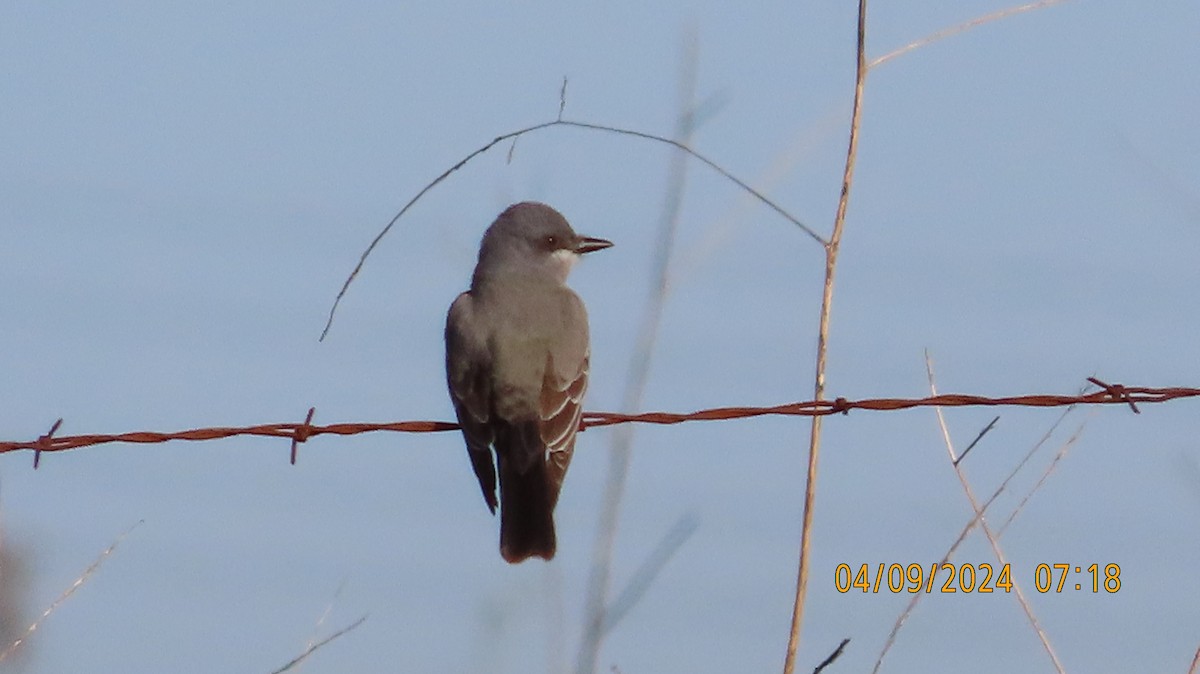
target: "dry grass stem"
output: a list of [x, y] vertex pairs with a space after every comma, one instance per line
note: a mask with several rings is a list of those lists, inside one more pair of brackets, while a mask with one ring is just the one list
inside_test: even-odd
[[[855, 167], [867, 67], [865, 56], [867, 0], [859, 0], [858, 11], [855, 90], [851, 116], [846, 159], [844, 167], [841, 193], [831, 236], [825, 246], [825, 276], [819, 322], [814, 388], [814, 399], [820, 400], [824, 397], [828, 338], [837, 258], [846, 216]], [[818, 416], [811, 421], [801, 529], [801, 536], [796, 588], [790, 629], [783, 670], [785, 674], [794, 674], [802, 626], [809, 568], [809, 557], [822, 422], [822, 418]]]
[[[698, 241], [680, 252], [674, 276], [675, 282], [679, 283], [695, 276], [709, 259], [722, 253], [734, 235], [737, 226], [746, 220], [751, 209], [757, 206], [756, 200], [750, 194], [744, 194], [726, 209], [705, 225]], [[812, 157], [814, 148], [832, 133], [836, 125], [840, 126], [848, 110], [845, 104], [832, 105], [820, 118], [820, 122], [791, 138], [772, 159], [769, 165], [756, 176], [753, 183], [761, 193], [769, 194], [785, 180], [796, 165]]]
[[[1013, 468], [992, 494], [972, 516], [964, 526], [938, 562], [938, 566], [948, 562], [953, 558], [959, 547], [979, 522], [980, 518], [1006, 489], [1011, 481], [1037, 452], [1041, 449], [1075, 407], [1071, 406], [1064, 410], [1039, 439]], [[899, 632], [923, 596], [921, 592], [912, 595], [895, 621], [872, 669], [873, 674], [877, 674], [887, 654], [896, 641]], [[1079, 430], [1068, 442], [1073, 442], [1078, 435]]]
[[[958, 462], [942, 409], [934, 408], [949, 457], [962, 487], [996, 558], [1002, 568], [1008, 561], [996, 535], [992, 531], [970, 483]], [[1012, 585], [1016, 598], [1043, 647], [1046, 651], [1058, 673], [1064, 674], [1065, 670], [1046, 634], [1039, 622], [1019, 583], [1014, 578]], [[926, 365], [930, 391], [937, 396], [936, 384], [932, 361], [927, 352], [926, 357]]]
[[39, 627], [48, 617], [90, 579], [100, 566], [115, 550], [120, 543], [138, 526], [144, 521], [139, 521], [120, 534], [85, 570], [53, 603], [27, 628], [24, 634], [0, 652], [0, 663], [16, 651]]
[[[324, 609], [316, 622], [314, 626], [313, 632], [306, 644], [306, 652], [314, 648], [318, 641], [318, 634], [330, 616], [335, 605], [345, 586], [346, 582], [344, 578], [339, 584], [336, 589], [333, 596]], [[298, 662], [293, 669], [297, 671], [301, 668]]]
[[[814, 398], [819, 400], [823, 397], [825, 381], [825, 365], [833, 283], [839, 247], [853, 178], [866, 76], [871, 67], [885, 62], [901, 54], [942, 38], [991, 21], [1059, 2], [1065, 0], [1045, 0], [991, 14], [940, 32], [868, 63], [865, 56], [867, 0], [859, 0], [858, 9], [855, 91], [851, 116], [849, 140], [840, 197], [832, 234], [826, 244], [826, 271], [819, 326]], [[810, 538], [821, 432], [821, 417], [814, 417], [811, 426], [801, 536], [800, 557], [792, 621], [784, 667], [784, 674], [793, 674], [802, 624], [807, 581]], [[1051, 658], [1058, 662], [1051, 650]]]
[[677, 520], [632, 575], [625, 587], [613, 600], [608, 608], [605, 621], [601, 626], [602, 633], [608, 634], [620, 621], [641, 599], [662, 570], [684, 544], [697, 530], [699, 523], [694, 513], [688, 513]]
[[873, 68], [909, 52], [941, 40], [967, 31], [978, 26], [1018, 14], [1062, 3], [1067, 0], [1039, 0], [1039, 1], [994, 12], [938, 31], [870, 61], [869, 67]]
[[272, 674], [280, 674], [295, 668], [317, 650], [358, 627], [369, 617], [365, 615], [346, 627], [341, 629], [322, 640], [310, 646], [298, 656], [280, 668], [272, 672]]
[[[598, 525], [584, 612], [584, 626], [576, 667], [577, 674], [593, 674], [602, 642], [616, 621], [609, 617], [610, 608], [608, 602], [619, 517], [632, 456], [633, 426], [624, 424], [613, 432], [608, 472]], [[641, 409], [668, 292], [671, 264], [687, 176], [686, 155], [674, 154], [668, 170], [668, 185], [658, 228], [659, 236], [654, 252], [653, 286], [641, 320], [639, 337], [629, 364], [623, 408], [631, 413]], [[679, 85], [679, 114], [673, 144], [686, 148], [695, 130], [695, 91], [698, 57], [695, 37], [690, 35], [686, 42]]]
[[1090, 415], [1077, 427], [1075, 431], [1060, 447], [1052, 460], [1034, 485], [1025, 495], [997, 531], [998, 535], [1002, 536], [1009, 526], [1027, 504], [1033, 495], [1037, 493], [1065, 456], [1081, 436], [1087, 423], [1095, 413], [1093, 409]]

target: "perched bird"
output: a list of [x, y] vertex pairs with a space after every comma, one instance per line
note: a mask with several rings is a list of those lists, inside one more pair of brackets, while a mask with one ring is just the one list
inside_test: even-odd
[[[610, 241], [577, 235], [560, 213], [543, 203], [525, 202], [509, 206], [490, 226], [483, 237], [470, 289], [458, 296], [449, 309], [445, 333], [447, 378], [450, 394], [485, 501], [494, 515], [498, 504], [501, 510], [500, 553], [509, 564], [536, 556], [550, 561], [557, 550], [553, 513], [572, 454], [588, 381], [590, 348], [587, 316], [583, 302], [564, 282], [580, 255], [613, 246]], [[499, 503], [496, 494], [497, 472], [499, 476]]]

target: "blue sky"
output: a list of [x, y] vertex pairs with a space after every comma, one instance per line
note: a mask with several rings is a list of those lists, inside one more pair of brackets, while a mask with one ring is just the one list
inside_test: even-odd
[[[854, 3], [620, 3], [590, 8], [549, 3], [469, 3], [433, 9], [393, 3], [109, 4], [15, 2], [0, 11], [0, 315], [0, 439], [36, 438], [63, 416], [62, 435], [298, 421], [315, 405], [317, 423], [452, 418], [443, 382], [441, 333], [447, 305], [468, 283], [480, 234], [506, 204], [531, 198], [553, 204], [581, 231], [618, 244], [580, 264], [571, 280], [591, 311], [594, 363], [588, 410], [616, 410], [652, 278], [650, 260], [672, 152], [643, 140], [553, 128], [485, 154], [430, 192], [379, 246], [345, 300], [328, 340], [316, 342], [332, 298], [371, 237], [428, 181], [494, 136], [555, 117], [562, 77], [569, 77], [567, 118], [671, 135], [686, 35], [696, 38], [696, 96], [707, 107], [693, 145], [824, 233], [836, 208], [853, 83]], [[1200, 52], [1196, 3], [1074, 2], [1004, 20], [910, 53], [873, 71], [867, 83], [859, 159], [835, 292], [827, 392], [849, 398], [926, 395], [923, 351], [933, 353], [942, 390], [983, 394], [1074, 393], [1089, 375], [1135, 386], [1196, 386], [1200, 233]], [[553, 671], [574, 662], [612, 430], [584, 433], [557, 514], [561, 551], [553, 564], [504, 565], [496, 550], [498, 522], [487, 514], [457, 434], [318, 437], [288, 466], [288, 442], [250, 439], [159, 445], [110, 445], [47, 456], [35, 473], [28, 452], [0, 456], [2, 543], [29, 567], [21, 598], [31, 621], [130, 525], [145, 520], [30, 640], [23, 671], [274, 671], [318, 638], [368, 613], [363, 626], [316, 653], [306, 671]], [[1197, 646], [1200, 484], [1195, 402], [1073, 412], [996, 509], [1008, 513], [1081, 422], [1083, 435], [1001, 540], [1049, 638], [1069, 671], [1185, 671]], [[800, 419], [762, 419], [638, 429], [613, 569], [618, 588], [682, 516], [698, 528], [603, 645], [600, 671], [776, 671], [782, 662], [794, 583], [808, 422]], [[648, 411], [781, 403], [809, 398], [823, 257], [811, 239], [701, 165], [690, 163], [664, 323], [643, 404]], [[971, 515], [930, 410], [841, 416], [826, 423], [801, 671], [810, 670], [844, 637], [853, 638], [836, 671], [869, 671], [907, 596], [835, 592], [835, 565], [937, 560]], [[901, 631], [882, 671], [1053, 671], [1012, 596], [929, 596]], [[963, 464], [977, 492], [987, 495], [1060, 414], [1057, 410], [949, 409], [948, 426], [962, 447], [998, 412], [999, 424]], [[927, 34], [1008, 5], [972, 0], [872, 7], [867, 51], [876, 56]], [[1032, 570], [1041, 563], [1121, 563], [1123, 588], [1115, 594], [1032, 592]], [[964, 564], [995, 561], [978, 531], [956, 556]]]

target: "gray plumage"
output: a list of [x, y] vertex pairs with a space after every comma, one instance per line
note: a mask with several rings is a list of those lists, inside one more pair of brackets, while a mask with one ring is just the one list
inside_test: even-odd
[[[449, 309], [445, 334], [447, 378], [451, 397], [468, 449], [468, 454], [490, 511], [501, 510], [500, 553], [507, 562], [516, 563], [533, 556], [552, 559], [556, 549], [553, 512], [573, 450], [589, 373], [589, 343], [587, 314], [581, 299], [564, 283], [577, 256], [613, 245], [609, 241], [577, 235], [561, 214], [545, 204], [525, 202], [508, 207], [491, 225], [483, 238], [470, 289], [459, 295]], [[499, 501], [495, 493], [499, 475]]]

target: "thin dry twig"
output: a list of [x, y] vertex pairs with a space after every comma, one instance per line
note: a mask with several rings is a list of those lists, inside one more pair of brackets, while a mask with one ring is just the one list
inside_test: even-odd
[[[858, 11], [855, 88], [851, 117], [846, 159], [844, 167], [841, 193], [831, 235], [825, 246], [825, 274], [819, 322], [814, 387], [814, 399], [819, 401], [824, 397], [827, 348], [836, 264], [849, 201], [856, 160], [865, 81], [868, 70], [865, 55], [867, 1], [859, 0]], [[794, 674], [802, 624], [809, 569], [809, 558], [822, 420], [821, 416], [814, 416], [811, 423], [801, 530], [801, 536], [795, 597], [783, 671], [787, 674]]]
[[982, 438], [994, 428], [1000, 417], [996, 415], [990, 423], [985, 426], [954, 461], [955, 466], [964, 459], [967, 454], [977, 445]]
[[841, 656], [846, 645], [850, 642], [850, 638], [844, 638], [833, 652], [814, 668], [813, 674], [819, 674], [829, 665], [834, 662], [837, 658]]
[[568, 84], [568, 78], [564, 76], [560, 92], [560, 99], [557, 120], [562, 120], [566, 104], [566, 95]]
[[909, 52], [945, 38], [953, 36], [984, 24], [999, 20], [1010, 16], [1062, 3], [1067, 0], [1039, 0], [1039, 1], [994, 12], [951, 27], [945, 28], [872, 60], [868, 66], [873, 68]]
[[281, 674], [293, 668], [313, 654], [317, 650], [349, 632], [359, 627], [367, 619], [368, 615], [362, 615], [358, 620], [344, 628], [341, 629], [322, 640], [308, 647], [305, 651], [282, 667], [272, 672], [271, 674]]
[[72, 583], [26, 630], [24, 634], [0, 652], [0, 662], [4, 661], [11, 654], [34, 633], [45, 620], [83, 585], [98, 569], [108, 556], [112, 554], [120, 543], [138, 526], [142, 524], [145, 520], [140, 520], [119, 535]]

